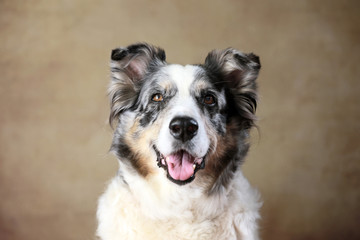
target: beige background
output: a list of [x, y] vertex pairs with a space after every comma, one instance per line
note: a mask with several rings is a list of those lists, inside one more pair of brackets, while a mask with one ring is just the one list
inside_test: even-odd
[[106, 92], [109, 76], [108, 62], [111, 49], [139, 41], [146, 41], [165, 48], [169, 61], [185, 64], [202, 62], [211, 49], [232, 46], [246, 52], [254, 52], [260, 56], [263, 67], [259, 79], [261, 100], [258, 111], [259, 119], [259, 131], [254, 133], [252, 148], [243, 170], [253, 185], [261, 191], [263, 199], [261, 230], [263, 239], [273, 240], [292, 239], [360, 239], [360, 106], [360, 1], [301, 0], [297, 1], [280, 0], [170, 1], [161, 0], [145, 1], [102, 1], [68, 0], [58, 1], [34, 0], [30, 1], [0, 0], [0, 240], [36, 240], [34, 239], [88, 240], [93, 238], [96, 225], [95, 214], [97, 197], [103, 191], [106, 181], [116, 173], [117, 163], [114, 157], [108, 154], [112, 133], [106, 122], [109, 113]]

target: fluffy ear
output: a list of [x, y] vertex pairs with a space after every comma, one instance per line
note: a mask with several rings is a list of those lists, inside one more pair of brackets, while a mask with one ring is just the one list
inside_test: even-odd
[[235, 101], [233, 106], [236, 115], [240, 116], [244, 120], [243, 123], [245, 128], [249, 128], [253, 126], [256, 119], [255, 114], [257, 103], [257, 87], [256, 80], [261, 67], [259, 57], [251, 53], [247, 54], [242, 53], [233, 48], [229, 48], [224, 50], [215, 50], [209, 53], [205, 61], [205, 68], [212, 72], [217, 79], [216, 81], [225, 82], [230, 94]]
[[112, 50], [111, 57], [111, 82], [108, 91], [111, 109], [109, 120], [111, 126], [114, 120], [118, 120], [120, 114], [124, 111], [132, 107], [135, 103], [145, 76], [152, 68], [165, 64], [165, 52], [160, 48], [155, 47], [148, 44], [143, 43], [141, 44], [136, 44], [123, 48], [119, 48]]

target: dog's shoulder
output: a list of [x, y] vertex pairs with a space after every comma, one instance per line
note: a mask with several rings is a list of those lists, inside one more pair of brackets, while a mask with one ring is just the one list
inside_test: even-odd
[[[126, 185], [120, 177], [116, 176], [111, 180], [106, 189], [99, 199], [98, 203], [97, 216], [99, 223], [97, 230], [97, 235], [104, 239], [116, 239], [116, 236], [127, 236], [133, 229], [129, 228], [132, 224], [126, 225], [125, 224], [128, 220], [129, 216], [134, 215], [133, 209], [137, 209], [133, 206], [134, 203], [130, 200], [131, 196], [128, 192]], [[127, 216], [128, 209], [131, 209], [131, 215]]]

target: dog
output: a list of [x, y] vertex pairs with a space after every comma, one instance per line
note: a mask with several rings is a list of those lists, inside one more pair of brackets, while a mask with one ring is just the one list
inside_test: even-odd
[[233, 48], [211, 51], [207, 56], [204, 64], [187, 65], [167, 64], [164, 49], [145, 43], [138, 43], [111, 51], [111, 81], [108, 92], [110, 100], [110, 124], [115, 128], [111, 149], [119, 161], [119, 172], [110, 182], [105, 192], [99, 199], [97, 214], [98, 223], [97, 236], [103, 240], [252, 240], [259, 239], [258, 228], [259, 211], [261, 204], [258, 191], [252, 188], [240, 169], [249, 148], [249, 130], [256, 125], [255, 111], [258, 99], [256, 80], [260, 69], [259, 57], [251, 53], [245, 54]]

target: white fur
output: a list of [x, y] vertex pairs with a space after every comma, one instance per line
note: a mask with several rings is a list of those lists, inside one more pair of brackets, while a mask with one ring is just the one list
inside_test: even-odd
[[[249, 184], [240, 171], [238, 171], [231, 186], [222, 193], [210, 196], [201, 187], [193, 185], [178, 186], [160, 177], [153, 178], [147, 181], [140, 177], [124, 170], [124, 177], [128, 184], [124, 183], [121, 178], [117, 176], [112, 180], [104, 194], [100, 197], [97, 215], [99, 222], [97, 233], [102, 240], [118, 240], [122, 239], [133, 240], [167, 240], [171, 239], [178, 240], [207, 240], [211, 239], [222, 240], [258, 240], [256, 220], [260, 217], [258, 211], [260, 206], [258, 193]], [[121, 166], [125, 170], [127, 166]]]

